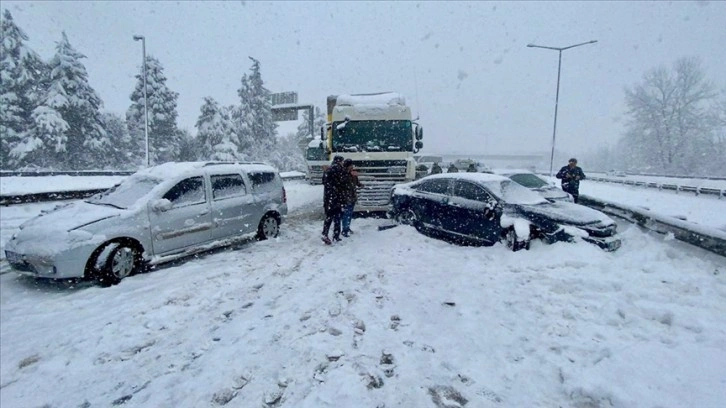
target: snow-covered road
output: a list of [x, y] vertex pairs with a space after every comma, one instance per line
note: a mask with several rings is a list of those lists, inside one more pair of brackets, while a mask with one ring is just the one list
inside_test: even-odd
[[[128, 407], [499, 407], [606, 406], [718, 407], [726, 400], [726, 264], [723, 257], [622, 224], [623, 249], [608, 254], [587, 243], [544, 245], [534, 242], [530, 251], [510, 252], [502, 245], [486, 248], [455, 246], [420, 235], [410, 226], [377, 231], [387, 220], [371, 218], [354, 219], [354, 237], [330, 248], [319, 243], [321, 187], [287, 182], [291, 212], [278, 240], [251, 242], [188, 259], [127, 279], [115, 287], [102, 288], [86, 283], [49, 283], [6, 273], [0, 276], [0, 407], [87, 407], [121, 405]], [[0, 219], [3, 230], [38, 209], [32, 206], [4, 207]]]

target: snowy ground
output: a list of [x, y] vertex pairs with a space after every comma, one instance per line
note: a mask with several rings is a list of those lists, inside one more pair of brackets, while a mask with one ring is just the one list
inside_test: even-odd
[[[87, 407], [121, 405], [128, 407], [504, 407], [721, 407], [726, 399], [726, 262], [724, 258], [627, 224], [620, 225], [624, 246], [616, 253], [606, 253], [587, 243], [544, 245], [533, 243], [531, 250], [511, 253], [502, 245], [486, 248], [456, 246], [420, 235], [410, 226], [377, 231], [387, 220], [372, 218], [354, 219], [355, 234], [338, 245], [326, 248], [319, 240], [321, 187], [286, 181], [291, 212], [278, 240], [247, 243], [162, 267], [105, 289], [86, 283], [53, 283], [0, 273], [0, 407]], [[2, 246], [16, 225], [53, 204], [33, 204], [0, 208]], [[725, 202], [713, 198], [688, 217], [723, 222]], [[683, 214], [669, 194], [653, 201]], [[619, 190], [604, 193], [622, 203], [634, 192]], [[594, 184], [585, 182], [581, 188], [586, 195]]]

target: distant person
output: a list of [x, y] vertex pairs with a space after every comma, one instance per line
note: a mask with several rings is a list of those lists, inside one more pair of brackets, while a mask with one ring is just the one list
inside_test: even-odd
[[457, 173], [459, 171], [457, 167], [452, 163], [451, 163], [448, 168], [447, 171], [449, 173]]
[[343, 163], [344, 174], [343, 191], [343, 199], [344, 201], [342, 215], [342, 235], [345, 237], [349, 237], [353, 232], [350, 228], [355, 205], [357, 201], [357, 189], [364, 186], [359, 181], [357, 171], [355, 168], [351, 159], [345, 159]]
[[575, 203], [578, 203], [579, 191], [579, 181], [587, 178], [581, 168], [577, 166], [577, 158], [570, 158], [567, 165], [562, 167], [556, 175], [556, 179], [561, 179], [562, 190], [572, 195]]
[[333, 244], [328, 235], [331, 224], [333, 224], [333, 240], [340, 241], [342, 208], [344, 203], [343, 192], [345, 187], [344, 170], [342, 164], [344, 160], [342, 156], [335, 156], [331, 165], [323, 175], [324, 196], [323, 200], [325, 215], [326, 216], [323, 227], [321, 240], [327, 245]]
[[474, 163], [470, 163], [466, 171], [469, 172], [478, 172], [478, 170], [475, 164]]
[[439, 174], [443, 172], [443, 171], [439, 164], [435, 162], [432, 164], [431, 174]]

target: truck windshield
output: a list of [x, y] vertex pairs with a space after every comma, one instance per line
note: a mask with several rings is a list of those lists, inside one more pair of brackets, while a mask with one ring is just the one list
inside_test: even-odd
[[322, 161], [327, 160], [326, 157], [325, 150], [318, 147], [308, 147], [306, 153], [306, 160], [313, 161]]
[[412, 151], [413, 146], [412, 137], [412, 125], [410, 120], [371, 120], [363, 121], [333, 122], [333, 152], [348, 152], [365, 151], [369, 152], [382, 151]]

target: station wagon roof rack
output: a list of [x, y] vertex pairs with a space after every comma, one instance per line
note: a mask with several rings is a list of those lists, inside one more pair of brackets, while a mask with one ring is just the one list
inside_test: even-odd
[[256, 164], [265, 165], [267, 164], [263, 162], [241, 161], [209, 161], [204, 163], [203, 167], [218, 165], [239, 164]]

